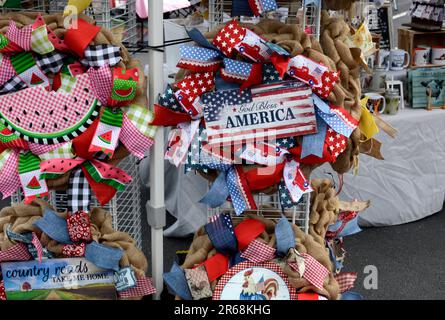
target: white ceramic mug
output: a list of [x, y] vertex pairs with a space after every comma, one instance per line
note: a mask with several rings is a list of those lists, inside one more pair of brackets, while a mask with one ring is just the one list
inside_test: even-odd
[[368, 98], [367, 107], [370, 112], [373, 113], [375, 108], [376, 104], [379, 103], [378, 108], [378, 113], [383, 114], [386, 108], [386, 101], [385, 97], [380, 94], [371, 92], [365, 94], [365, 98], [366, 96]]
[[429, 50], [425, 48], [416, 48], [414, 49], [413, 58], [413, 65], [416, 66], [424, 66], [428, 64], [429, 64]]
[[390, 51], [389, 60], [389, 66], [391, 70], [402, 70], [408, 67], [410, 63], [410, 54], [407, 52], [403, 50], [399, 49], [393, 49]]
[[434, 46], [432, 49], [432, 63], [436, 65], [445, 65], [445, 47], [441, 46]]

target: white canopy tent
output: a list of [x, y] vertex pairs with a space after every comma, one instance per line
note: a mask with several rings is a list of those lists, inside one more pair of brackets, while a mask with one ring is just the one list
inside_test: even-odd
[[[154, 146], [151, 148], [150, 159], [150, 200], [147, 204], [147, 208], [148, 222], [151, 227], [151, 245], [152, 267], [152, 275], [157, 292], [154, 299], [159, 299], [163, 288], [163, 228], [165, 224], [164, 180], [164, 130], [160, 129], [156, 133]], [[164, 41], [163, 24], [163, 0], [148, 0], [148, 45], [151, 47], [162, 46]], [[149, 77], [148, 81], [149, 105], [153, 106], [159, 93], [163, 92], [163, 52], [156, 50], [149, 50]]]

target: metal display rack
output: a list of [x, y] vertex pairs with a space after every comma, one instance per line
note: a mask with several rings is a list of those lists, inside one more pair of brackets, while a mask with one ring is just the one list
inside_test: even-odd
[[[310, 194], [305, 194], [300, 202], [291, 208], [287, 209], [282, 209], [280, 204], [279, 193], [277, 192], [272, 194], [267, 194], [261, 193], [254, 196], [255, 202], [258, 208], [256, 214], [265, 218], [275, 220], [280, 219], [282, 214], [290, 221], [306, 233], [308, 233], [309, 229], [310, 199]], [[232, 219], [239, 219], [243, 216], [236, 216], [234, 209], [227, 201], [223, 207], [213, 208], [208, 209], [208, 216], [210, 217], [222, 213], [229, 213], [232, 217]]]

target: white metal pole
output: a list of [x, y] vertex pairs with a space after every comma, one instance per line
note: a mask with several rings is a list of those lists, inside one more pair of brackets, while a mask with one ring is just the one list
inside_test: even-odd
[[[148, 221], [151, 226], [151, 231], [152, 275], [157, 292], [154, 299], [159, 299], [163, 288], [163, 228], [165, 224], [164, 182], [164, 131], [162, 127], [158, 129], [155, 138], [155, 143], [151, 149], [150, 156], [150, 200], [147, 204], [148, 217]], [[163, 45], [163, 0], [148, 0], [148, 42], [149, 46], [159, 46]], [[158, 95], [163, 89], [163, 53], [156, 50], [149, 50], [149, 80], [148, 84], [149, 92], [149, 101], [150, 107], [153, 107]]]

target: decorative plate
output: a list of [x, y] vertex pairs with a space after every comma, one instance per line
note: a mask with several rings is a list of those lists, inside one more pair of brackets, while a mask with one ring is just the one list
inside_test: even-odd
[[226, 274], [222, 276], [215, 289], [213, 295], [213, 300], [297, 300], [296, 290], [291, 287], [286, 275], [283, 272], [279, 265], [275, 263], [269, 262], [258, 264], [250, 262], [242, 262], [228, 270]]

